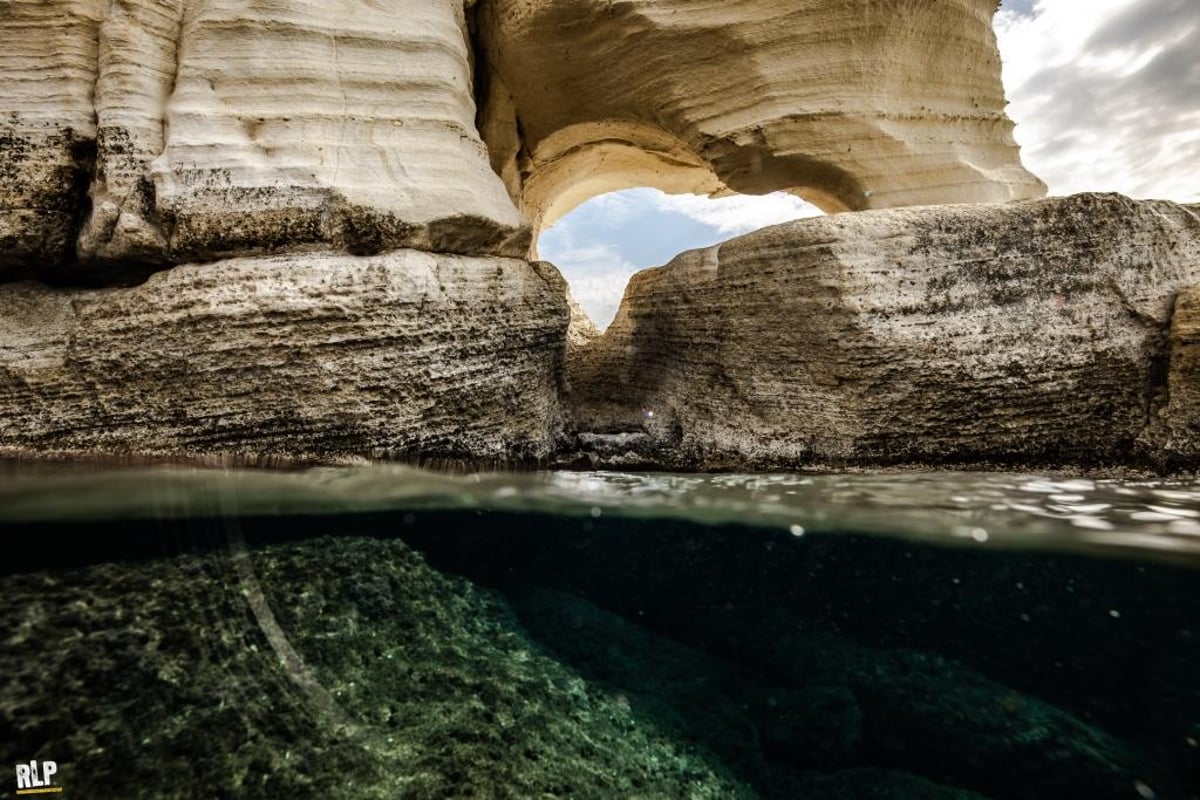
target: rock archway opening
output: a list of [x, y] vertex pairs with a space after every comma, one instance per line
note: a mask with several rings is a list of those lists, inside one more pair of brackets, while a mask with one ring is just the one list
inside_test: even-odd
[[606, 193], [587, 200], [542, 229], [536, 244], [537, 258], [554, 263], [568, 281], [574, 299], [598, 329], [605, 330], [615, 317], [630, 277], [642, 270], [665, 265], [683, 251], [708, 247], [764, 227], [823, 214], [819, 208], [786, 191], [762, 195], [732, 195], [715, 198], [692, 194], [668, 194], [656, 188], [642, 187]]

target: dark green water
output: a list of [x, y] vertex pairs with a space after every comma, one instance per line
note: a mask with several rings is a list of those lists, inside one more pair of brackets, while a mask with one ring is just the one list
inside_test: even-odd
[[6, 547], [0, 578], [0, 760], [6, 764], [0, 797], [16, 796], [15, 764], [54, 761], [53, 796], [81, 798], [1133, 798], [1200, 798], [1200, 485], [1188, 482], [1091, 480], [993, 474], [749, 475], [638, 475], [591, 473], [453, 476], [383, 466], [286, 472], [9, 466], [0, 471], [0, 522]]

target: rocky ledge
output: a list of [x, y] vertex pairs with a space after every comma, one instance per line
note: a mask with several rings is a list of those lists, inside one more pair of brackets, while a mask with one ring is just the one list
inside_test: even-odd
[[399, 251], [375, 257], [315, 254], [244, 259], [172, 268], [133, 288], [62, 290], [31, 283], [0, 285], [0, 447], [16, 452], [135, 454], [181, 457], [227, 453], [327, 460], [347, 456], [417, 459], [526, 460], [550, 455], [560, 423], [557, 393], [568, 314], [565, 283], [554, 268], [521, 260], [466, 257]]
[[168, 269], [136, 288], [57, 289], [30, 282], [0, 286], [0, 446], [10, 453], [285, 456], [326, 460], [356, 457], [451, 459], [490, 463], [754, 469], [922, 464], [1190, 469], [1198, 464], [1200, 280], [1200, 217], [1187, 206], [1103, 194], [1018, 203], [915, 208], [841, 215], [777, 226], [681, 257], [633, 278], [615, 324], [602, 336], [571, 320], [566, 284], [550, 264], [400, 251], [380, 256], [305, 254], [240, 259]]
[[1200, 271], [1200, 219], [1192, 208], [1164, 202], [1136, 202], [1117, 195], [1082, 195], [1022, 203], [909, 209], [834, 216], [774, 227], [704, 250], [684, 253], [667, 266], [634, 276], [613, 326], [603, 335], [578, 346], [569, 361], [569, 395], [579, 451], [601, 463], [651, 463], [682, 467], [785, 467], [797, 465], [974, 464], [1037, 466], [1137, 465], [1170, 468], [1196, 465], [1200, 375], [1197, 354]]

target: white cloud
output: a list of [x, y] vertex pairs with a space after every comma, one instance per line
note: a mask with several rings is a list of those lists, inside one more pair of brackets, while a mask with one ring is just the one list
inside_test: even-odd
[[1083, 191], [1117, 191], [1137, 197], [1153, 197], [1192, 202], [1200, 199], [1200, 14], [1197, 0], [1038, 0], [1027, 15], [1006, 9], [997, 13], [996, 28], [1004, 63], [1004, 82], [1011, 102], [1008, 112], [1017, 123], [1016, 136], [1026, 165], [1048, 182], [1052, 195]]
[[641, 269], [663, 265], [680, 250], [706, 246], [760, 228], [800, 218], [818, 215], [822, 212], [793, 196], [781, 193], [761, 197], [735, 196], [715, 200], [697, 195], [668, 195], [654, 189], [642, 188], [602, 195], [586, 202], [545, 231], [538, 242], [539, 257], [555, 264], [569, 281], [574, 296], [597, 325], [605, 329], [614, 318], [629, 278]]
[[602, 329], [607, 328], [615, 316], [628, 281], [640, 268], [622, 258], [612, 245], [599, 243], [562, 249], [545, 247], [541, 257], [555, 264], [568, 279], [572, 294], [596, 324]]
[[782, 192], [761, 196], [739, 195], [716, 199], [695, 195], [669, 195], [655, 190], [653, 199], [654, 207], [663, 212], [679, 214], [714, 228], [721, 234], [738, 235], [772, 225], [803, 218], [822, 215], [820, 210], [795, 196]]

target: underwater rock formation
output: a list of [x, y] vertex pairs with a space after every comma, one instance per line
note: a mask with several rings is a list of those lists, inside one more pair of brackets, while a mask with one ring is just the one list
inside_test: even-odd
[[235, 797], [686, 797], [839, 800], [869, 798], [1184, 798], [1196, 784], [1196, 595], [1194, 570], [1125, 560], [975, 547], [951, 548], [830, 531], [798, 537], [773, 528], [697, 525], [670, 518], [397, 510], [372, 514], [208, 516], [216, 507], [200, 503], [197, 516], [30, 526], [22, 532], [49, 543], [37, 565], [10, 558], [0, 571], [0, 612], [10, 624], [0, 672], [0, 756], [14, 764], [31, 751], [58, 755], [64, 784], [82, 797], [192, 797], [196, 792]]
[[[1200, 646], [1194, 623], [1200, 609], [1193, 560], [1168, 568], [1117, 558], [1002, 550], [993, 543], [927, 547], [905, 539], [883, 541], [842, 518], [829, 535], [711, 524], [689, 525], [654, 512], [569, 519], [561, 514], [489, 514], [482, 519], [467, 511], [416, 515], [400, 534], [438, 568], [505, 591], [526, 630], [590, 681], [617, 687], [664, 728], [686, 728], [767, 798], [928, 798], [952, 796], [903, 780], [904, 772], [994, 799], [1188, 797], [1200, 783], [1200, 694], [1195, 666]], [[833, 505], [848, 507], [857, 501], [854, 485], [830, 476], [820, 494]], [[782, 483], [745, 479], [758, 503], [766, 507]], [[904, 476], [883, 476], [879, 483], [903, 486]], [[729, 487], [725, 476], [713, 476], [713, 486]], [[911, 487], [895, 497], [913, 498]]]
[[6, 680], [0, 688], [0, 755], [16, 763], [31, 742], [62, 759], [61, 781], [78, 797], [191, 798], [196, 796], [377, 798], [606, 796], [752, 799], [756, 796], [703, 751], [646, 723], [618, 694], [592, 685], [542, 652], [495, 593], [432, 570], [400, 541], [325, 539], [248, 552], [171, 553], [169, 558], [142, 564], [105, 563], [77, 571], [0, 577], [0, 610], [14, 627], [0, 658]]
[[[684, 253], [667, 266], [635, 275], [611, 329], [571, 358], [570, 390], [578, 429], [592, 446], [606, 441], [614, 456], [645, 454], [654, 462], [683, 466], [975, 462], [1096, 465], [1155, 460], [1162, 455], [1145, 435], [1168, 386], [1164, 370], [1174, 294], [1200, 283], [1200, 217], [1185, 207], [1165, 202], [1137, 202], [1115, 195], [1082, 195], [1023, 203], [895, 210], [826, 217], [769, 228], [709, 249]], [[1190, 398], [1198, 378], [1191, 349], [1191, 293], [1180, 300], [1167, 413], [1176, 431], [1198, 425]]]
[[518, 260], [449, 256], [403, 250], [380, 256], [359, 258], [337, 254], [263, 257], [180, 267], [154, 275], [140, 287], [103, 290], [57, 290], [34, 284], [0, 285], [0, 449], [182, 455], [216, 453], [331, 457], [357, 455], [521, 460], [547, 455], [559, 426], [557, 387], [568, 320], [565, 283], [554, 269]]
[[789, 188], [829, 212], [935, 203], [1004, 201], [1042, 196], [1046, 187], [1022, 167], [1005, 107], [1000, 58], [991, 26], [996, 0], [949, 0], [933, 3], [827, 0], [746, 0], [734, 3], [697, 3], [686, 0], [493, 0], [480, 4], [477, 39], [485, 75], [482, 131], [496, 168], [535, 225], [546, 225], [587, 198], [614, 189], [651, 185], [671, 192], [767, 192]]

